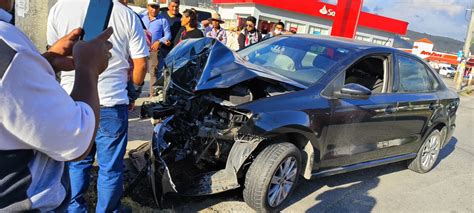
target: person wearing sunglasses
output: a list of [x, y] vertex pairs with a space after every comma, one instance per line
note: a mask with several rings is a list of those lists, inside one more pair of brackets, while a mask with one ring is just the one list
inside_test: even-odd
[[239, 36], [238, 43], [239, 41], [239, 49], [243, 49], [243, 48], [258, 42], [262, 40], [262, 36], [260, 32], [256, 29], [256, 18], [252, 16], [250, 16], [246, 19], [246, 23], [244, 31]]

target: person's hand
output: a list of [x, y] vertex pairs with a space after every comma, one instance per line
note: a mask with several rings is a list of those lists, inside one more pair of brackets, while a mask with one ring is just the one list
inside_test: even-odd
[[67, 35], [61, 38], [46, 51], [43, 55], [48, 61], [51, 65], [55, 71], [69, 71], [74, 69], [74, 62], [71, 57], [73, 48], [75, 44], [78, 40], [82, 33], [82, 28], [76, 28]]
[[128, 106], [128, 110], [129, 112], [133, 112], [135, 109], [135, 102], [130, 102]]
[[108, 40], [113, 33], [113, 28], [109, 27], [96, 38], [88, 42], [82, 41], [78, 41], [74, 46], [72, 56], [73, 54], [74, 64], [77, 71], [79, 66], [82, 70], [95, 71], [98, 76], [100, 74], [107, 68], [109, 59], [113, 56], [111, 54], [109, 51], [113, 46]]
[[158, 41], [156, 41], [152, 44], [151, 49], [152, 51], [157, 52], [159, 50], [160, 46], [160, 42]]
[[166, 46], [170, 46], [171, 45], [171, 41], [167, 40], [166, 40], [165, 44]]

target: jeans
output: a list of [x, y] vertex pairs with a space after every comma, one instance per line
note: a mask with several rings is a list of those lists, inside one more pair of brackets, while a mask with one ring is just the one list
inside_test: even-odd
[[87, 207], [84, 196], [89, 186], [90, 178], [90, 170], [94, 161], [94, 158], [97, 153], [97, 161], [99, 168], [97, 184], [97, 199], [96, 212], [120, 212], [120, 201], [123, 191], [123, 170], [124, 166], [123, 161], [127, 143], [128, 119], [128, 110], [127, 105], [118, 105], [113, 107], [102, 107], [100, 110], [100, 121], [93, 149], [85, 159], [77, 162], [72, 162], [68, 163], [71, 186], [71, 199], [68, 209], [69, 212], [87, 212]]

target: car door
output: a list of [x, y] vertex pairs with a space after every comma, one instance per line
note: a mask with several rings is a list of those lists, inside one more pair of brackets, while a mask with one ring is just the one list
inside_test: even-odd
[[438, 109], [440, 105], [436, 92], [438, 85], [425, 63], [416, 58], [409, 55], [400, 54], [396, 56], [396, 65], [394, 79], [394, 85], [393, 92], [396, 96], [397, 104], [396, 112], [394, 113], [397, 127], [392, 130], [395, 134], [400, 135], [395, 145], [387, 149], [387, 156], [392, 156], [412, 153], [416, 152], [421, 143], [423, 130], [427, 127], [433, 115], [434, 111]]
[[[396, 94], [394, 94], [389, 90], [385, 90], [380, 93], [376, 93], [371, 95], [366, 99], [339, 98], [330, 100], [330, 122], [321, 151], [321, 168], [330, 168], [354, 164], [379, 159], [385, 156], [385, 148], [390, 140], [396, 139], [398, 135], [394, 134], [391, 130], [396, 127], [394, 112], [397, 106]], [[391, 56], [387, 56], [385, 63], [385, 85], [391, 85], [393, 65]], [[342, 81], [337, 79], [334, 82]]]

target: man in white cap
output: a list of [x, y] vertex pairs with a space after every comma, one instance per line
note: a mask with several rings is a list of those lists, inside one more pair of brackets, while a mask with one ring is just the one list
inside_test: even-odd
[[211, 18], [212, 25], [212, 29], [208, 32], [206, 33], [206, 37], [208, 37], [215, 38], [221, 42], [226, 46], [227, 40], [226, 30], [219, 25], [225, 22], [221, 19], [220, 13], [219, 15], [217, 12], [213, 12]]
[[170, 26], [166, 18], [159, 14], [160, 10], [160, 6], [157, 0], [148, 0], [147, 7], [147, 12], [144, 14], [142, 14], [142, 20], [145, 26], [152, 36], [151, 40], [149, 68], [150, 76], [150, 96], [153, 97], [156, 95], [154, 88], [158, 82], [159, 76], [157, 76], [158, 71], [164, 66], [163, 60], [164, 56], [160, 49], [164, 46], [169, 46], [172, 44], [171, 41], [172, 36]]

